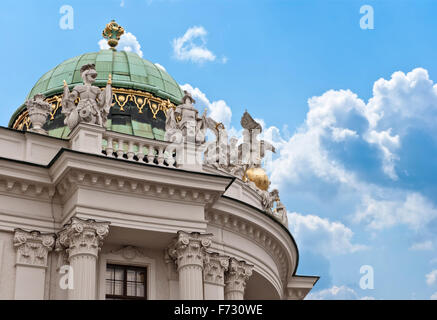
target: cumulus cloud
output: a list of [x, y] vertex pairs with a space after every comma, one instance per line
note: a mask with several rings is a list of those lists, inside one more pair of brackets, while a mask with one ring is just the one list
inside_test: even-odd
[[232, 115], [231, 109], [224, 100], [217, 100], [211, 102], [206, 96], [198, 87], [194, 88], [189, 84], [181, 85], [181, 89], [189, 92], [196, 101], [196, 106], [199, 111], [206, 107], [209, 112], [209, 116], [213, 119], [218, 122], [222, 122], [227, 129], [228, 127], [229, 129]]
[[413, 243], [413, 244], [410, 248], [410, 250], [417, 251], [424, 251], [433, 250], [433, 245], [432, 241], [428, 240], [423, 242]]
[[212, 61], [216, 60], [215, 54], [206, 47], [206, 40], [207, 32], [204, 27], [200, 26], [195, 26], [188, 29], [182, 37], [177, 38], [173, 39], [173, 50], [175, 58], [182, 61], [190, 61], [196, 63], [203, 63], [208, 61]]
[[[136, 36], [129, 32], [127, 32], [120, 37], [119, 43], [117, 47], [118, 50], [121, 50], [129, 52], [133, 52], [137, 54], [141, 57], [143, 57], [143, 53], [141, 50], [141, 46], [136, 37]], [[105, 49], [109, 49], [109, 45], [107, 44], [107, 40], [103, 39], [101, 39], [98, 43], [99, 46], [101, 50]]]
[[[424, 182], [437, 173], [434, 163], [431, 159], [437, 154], [437, 127], [431, 124], [437, 122], [437, 86], [429, 78], [427, 71], [420, 67], [406, 74], [402, 72], [395, 72], [389, 80], [380, 79], [374, 83], [373, 96], [367, 103], [350, 90], [330, 90], [319, 96], [313, 97], [308, 100], [309, 109], [305, 121], [289, 139], [283, 139], [278, 148], [278, 155], [268, 168], [273, 186], [282, 190], [292, 188], [316, 197], [329, 189], [331, 199], [336, 192], [345, 191], [357, 200], [354, 218], [355, 222], [364, 223], [372, 229], [379, 230], [399, 224], [404, 224], [417, 231], [437, 218], [437, 209], [431, 200], [419, 190], [407, 189], [407, 185], [413, 186], [421, 178]], [[417, 148], [419, 148], [421, 165], [417, 165]]]
[[437, 300], [437, 292], [435, 292], [435, 293], [431, 295], [430, 300]]
[[299, 244], [299, 247], [324, 255], [339, 254], [352, 253], [366, 248], [365, 246], [352, 243], [353, 231], [340, 222], [332, 222], [327, 219], [314, 215], [304, 215], [294, 212], [288, 214], [289, 226], [290, 230], [295, 237]]
[[368, 148], [369, 152], [375, 152], [372, 147], [379, 151], [380, 165], [381, 170], [386, 176], [395, 181], [399, 178], [396, 167], [400, 159], [399, 152], [402, 147], [402, 140], [415, 128], [426, 130], [434, 136], [437, 131], [433, 123], [437, 122], [437, 86], [429, 79], [427, 71], [419, 67], [406, 74], [402, 72], [395, 72], [389, 80], [380, 79], [374, 83], [373, 96], [367, 104], [355, 94], [349, 90], [329, 90], [320, 96], [309, 98], [308, 103], [309, 109], [305, 122], [284, 147], [281, 156], [277, 161], [276, 170], [272, 172], [272, 180], [279, 184], [285, 181], [296, 180], [295, 172], [302, 168], [306, 168], [312, 172], [320, 179], [339, 181], [345, 181], [347, 175], [344, 161], [339, 154], [332, 155], [332, 150], [343, 150], [351, 149], [357, 146]]
[[334, 286], [331, 288], [326, 289], [315, 292], [310, 292], [306, 298], [306, 300], [374, 300], [374, 297], [368, 296], [360, 297], [353, 289], [343, 285], [344, 286]]
[[418, 193], [408, 193], [404, 200], [377, 200], [367, 195], [364, 198], [360, 209], [355, 214], [354, 218], [356, 222], [365, 222], [369, 228], [378, 230], [396, 225], [397, 224], [404, 224], [415, 230], [418, 230], [422, 228], [437, 217], [437, 210], [432, 203], [420, 194]]
[[434, 284], [435, 282], [436, 284], [437, 278], [437, 269], [433, 270], [430, 273], [426, 274], [426, 283], [430, 286]]

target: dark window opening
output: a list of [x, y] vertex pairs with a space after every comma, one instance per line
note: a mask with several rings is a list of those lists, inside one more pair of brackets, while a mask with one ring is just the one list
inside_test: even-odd
[[108, 264], [106, 270], [106, 299], [109, 300], [119, 300], [117, 299], [130, 300], [147, 299], [147, 268], [143, 267], [138, 267]]

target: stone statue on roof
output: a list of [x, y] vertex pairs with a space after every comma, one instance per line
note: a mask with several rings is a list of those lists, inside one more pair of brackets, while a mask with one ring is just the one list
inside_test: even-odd
[[174, 110], [170, 108], [167, 113], [166, 130], [166, 141], [174, 141], [174, 136], [178, 133], [187, 141], [198, 144], [204, 144], [206, 136], [206, 109], [200, 117], [198, 110], [194, 106], [195, 101], [188, 91], [184, 91], [185, 95], [182, 99], [182, 104], [178, 105]]
[[[79, 122], [83, 122], [98, 125], [106, 128], [107, 115], [108, 116], [112, 102], [112, 86], [111, 73], [110, 75], [105, 89], [101, 90], [99, 87], [91, 85], [96, 81], [97, 73], [94, 64], [86, 64], [81, 67], [80, 72], [83, 80], [83, 84], [75, 86], [71, 92], [70, 91], [67, 84], [64, 79], [64, 91], [62, 99], [62, 112], [65, 116], [64, 123], [72, 130]], [[75, 100], [79, 100], [77, 106]]]
[[239, 153], [239, 157], [242, 161], [248, 168], [253, 167], [260, 167], [261, 163], [261, 160], [265, 157], [266, 151], [272, 151], [274, 154], [276, 151], [273, 145], [268, 142], [264, 140], [258, 140], [258, 135], [262, 132], [262, 128], [260, 124], [252, 118], [250, 114], [246, 110], [240, 121], [241, 125], [245, 130], [243, 132], [243, 143], [239, 145], [238, 149]]

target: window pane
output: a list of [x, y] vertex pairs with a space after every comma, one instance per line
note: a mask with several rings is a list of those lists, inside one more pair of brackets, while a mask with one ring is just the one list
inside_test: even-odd
[[115, 286], [114, 295], [123, 295], [123, 281], [115, 281]]
[[113, 281], [109, 280], [106, 280], [106, 294], [108, 294], [112, 295], [113, 293]]
[[142, 284], [137, 284], [137, 296], [139, 297], [143, 297], [145, 296], [144, 291], [144, 285]]
[[120, 269], [115, 269], [115, 280], [124, 280], [124, 270]]
[[132, 283], [128, 282], [127, 285], [127, 296], [134, 296], [136, 295], [135, 288], [135, 283]]
[[127, 270], [127, 281], [135, 281], [135, 271], [131, 270]]
[[138, 271], [137, 274], [137, 279], [136, 281], [144, 284], [145, 278], [145, 272], [143, 271]]
[[107, 268], [106, 271], [106, 279], [113, 279], [114, 271], [112, 268]]

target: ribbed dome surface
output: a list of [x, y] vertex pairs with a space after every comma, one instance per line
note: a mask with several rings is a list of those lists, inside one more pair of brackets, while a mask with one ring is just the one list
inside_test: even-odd
[[72, 86], [82, 83], [80, 72], [80, 68], [84, 65], [90, 63], [95, 64], [98, 75], [95, 85], [100, 86], [105, 86], [109, 75], [111, 72], [114, 87], [128, 88], [150, 92], [164, 99], [169, 99], [176, 104], [180, 103], [183, 95], [179, 86], [173, 78], [166, 72], [151, 62], [141, 58], [135, 53], [122, 51], [102, 50], [98, 52], [83, 54], [65, 61], [49, 71], [41, 77], [31, 90], [27, 98], [32, 98], [36, 93], [41, 93], [48, 96], [62, 92], [63, 88], [63, 80]]

